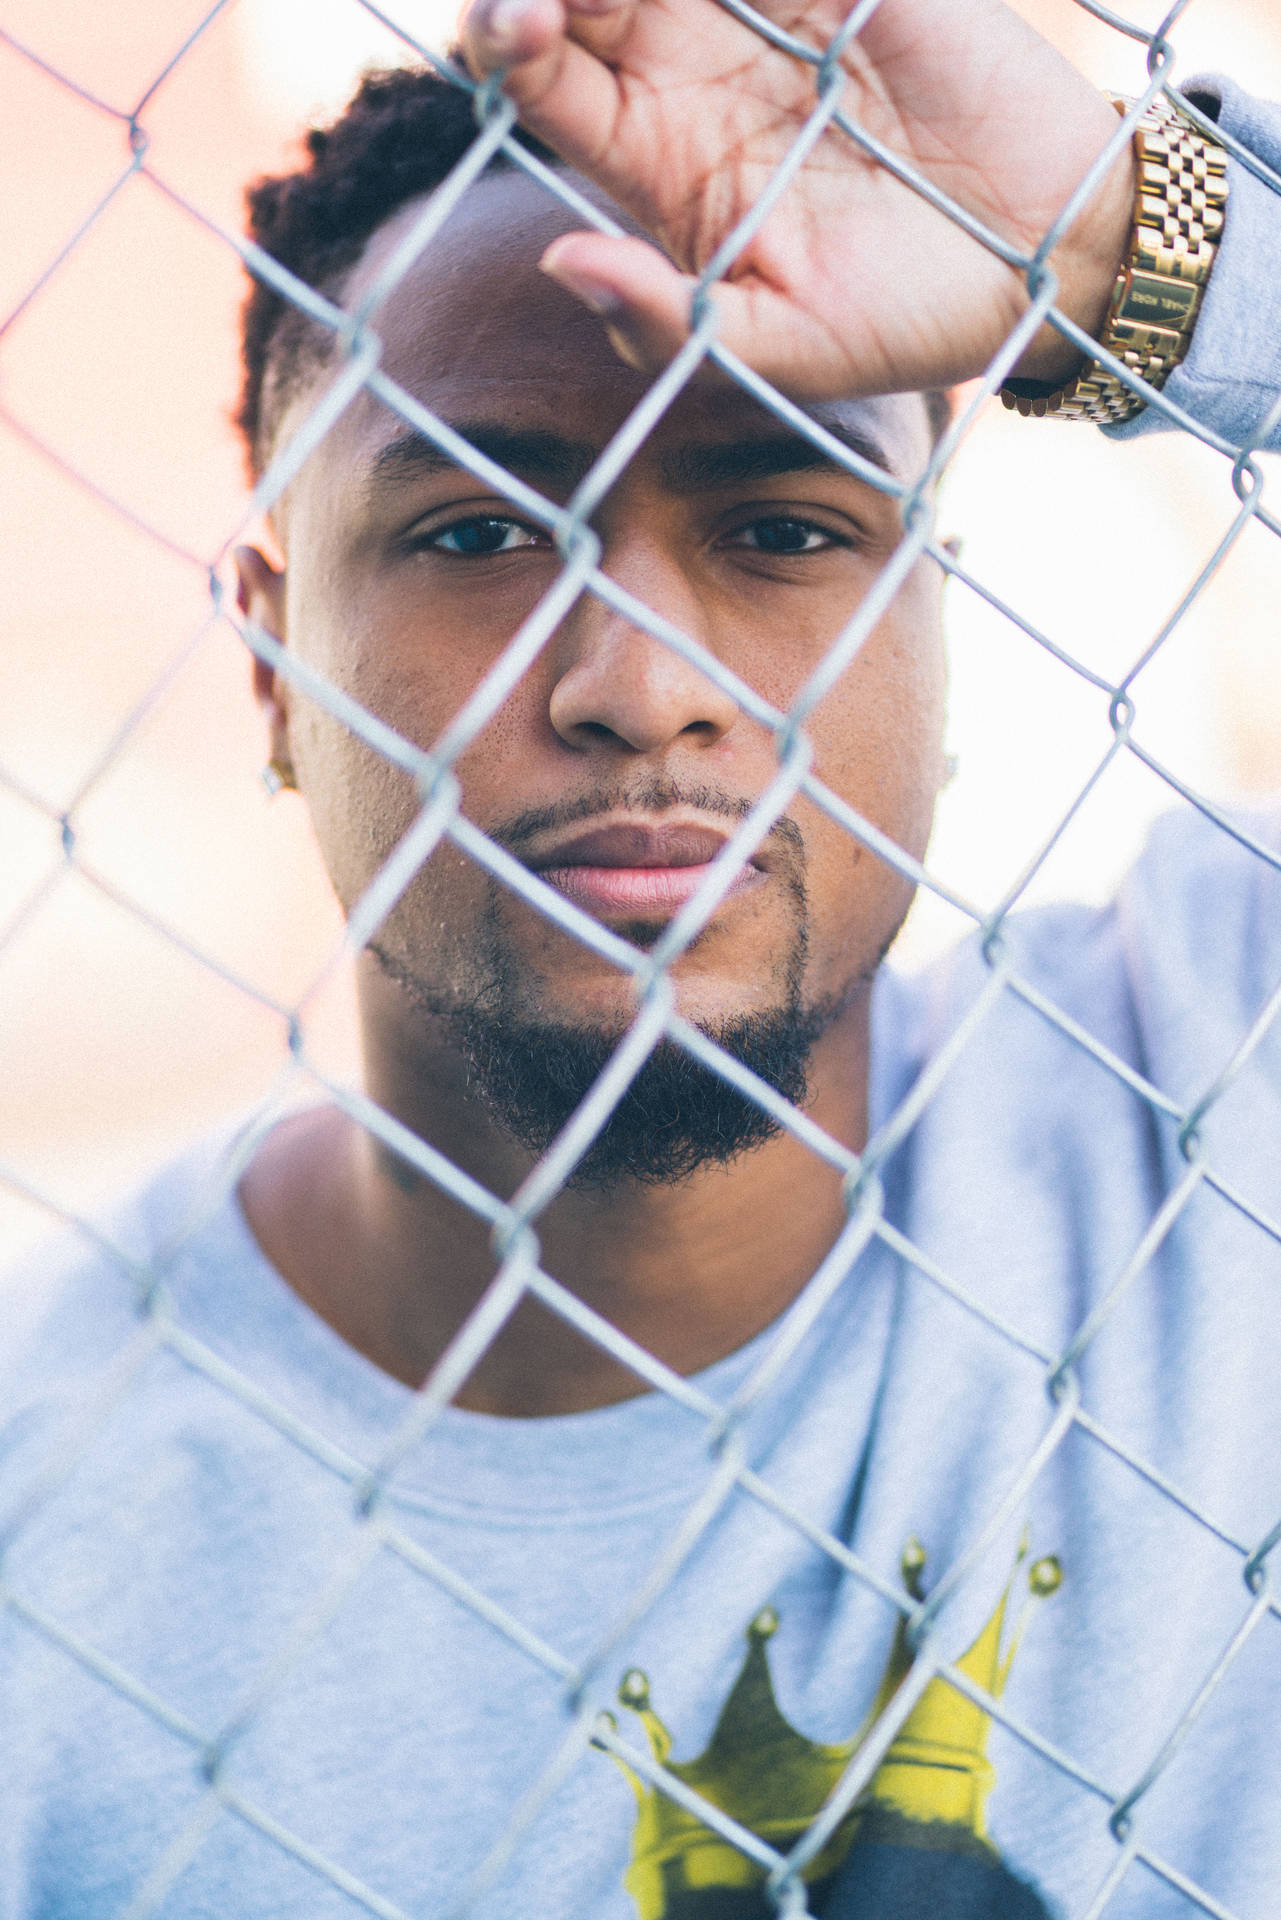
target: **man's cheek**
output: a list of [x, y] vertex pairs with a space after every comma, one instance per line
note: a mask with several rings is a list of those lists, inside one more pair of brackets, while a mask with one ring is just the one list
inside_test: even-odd
[[873, 681], [870, 676], [845, 683], [824, 703], [820, 722], [811, 727], [817, 777], [868, 820], [912, 852], [919, 853], [922, 833], [927, 832], [941, 767], [942, 705], [931, 686], [910, 672]]
[[349, 912], [412, 824], [421, 807], [415, 780], [326, 714], [292, 735], [300, 786], [309, 809], [322, 856], [341, 905]]

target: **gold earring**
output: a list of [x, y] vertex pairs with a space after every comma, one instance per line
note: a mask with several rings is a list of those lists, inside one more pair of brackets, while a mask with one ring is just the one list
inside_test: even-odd
[[275, 754], [262, 769], [260, 777], [269, 796], [273, 797], [283, 790], [297, 791], [297, 782], [294, 768], [291, 760], [283, 754]]

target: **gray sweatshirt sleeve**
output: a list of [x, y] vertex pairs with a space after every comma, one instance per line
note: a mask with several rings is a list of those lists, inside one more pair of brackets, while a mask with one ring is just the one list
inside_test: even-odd
[[[1252, 439], [1281, 390], [1281, 192], [1230, 157], [1230, 185], [1224, 234], [1187, 357], [1166, 382], [1165, 395], [1202, 423], [1236, 445]], [[1229, 80], [1212, 75], [1189, 82], [1184, 90], [1201, 109], [1276, 174], [1281, 176], [1281, 106], [1255, 100]], [[1112, 438], [1127, 439], [1171, 425], [1157, 409], [1148, 407], [1120, 426], [1104, 429]], [[1281, 428], [1275, 428], [1265, 445], [1281, 452]]]

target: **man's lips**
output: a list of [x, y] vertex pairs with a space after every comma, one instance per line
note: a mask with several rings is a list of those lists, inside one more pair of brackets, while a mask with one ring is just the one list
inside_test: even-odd
[[[696, 892], [729, 834], [704, 825], [656, 825], [628, 823], [598, 825], [541, 845], [527, 862], [545, 882], [597, 917], [670, 918]], [[761, 865], [745, 863], [735, 876], [727, 898], [732, 898], [764, 882], [765, 873]]]
[[[618, 915], [639, 919], [671, 916], [688, 900], [709, 873], [710, 862], [683, 866], [626, 867], [574, 865], [540, 870], [540, 878], [580, 906], [599, 917]], [[765, 880], [761, 869], [744, 865], [735, 877], [726, 898], [732, 898]]]

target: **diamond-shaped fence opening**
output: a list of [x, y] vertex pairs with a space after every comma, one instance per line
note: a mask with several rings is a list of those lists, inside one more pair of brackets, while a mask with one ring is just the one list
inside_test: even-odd
[[[517, 474], [424, 399], [386, 327], [388, 300], [447, 244], [494, 156], [572, 219], [610, 231], [613, 217], [515, 139], [513, 106], [430, 46], [423, 22], [354, 3], [340, 12], [471, 96], [477, 133], [456, 167], [391, 233], [360, 302], [334, 300], [236, 236], [231, 185], [278, 162], [285, 126], [253, 65], [307, 21], [249, 0], [181, 20], [142, 8], [101, 64], [61, 16], [12, 22], [0, 39], [21, 181], [0, 322], [4, 513], [19, 536], [0, 748], [0, 983], [11, 1059], [4, 1173], [17, 1227], [63, 1222], [62, 1248], [29, 1261], [3, 1297], [16, 1373], [0, 1478], [8, 1908], [15, 1913], [579, 1914], [720, 1920], [777, 1914], [1264, 1915], [1275, 1879], [1275, 1416], [1281, 1208], [1275, 1175], [1278, 837], [1266, 807], [1228, 804], [1275, 783], [1277, 531], [1268, 457], [1142, 388], [1175, 430], [1122, 450], [987, 409], [1019, 350], [1008, 340], [934, 446], [889, 470], [754, 374], [717, 340], [716, 284], [822, 142], [857, 146], [973, 232], [975, 222], [851, 118], [839, 52], [724, 2], [814, 79], [813, 106], [791, 149], [706, 271], [689, 341], [564, 486]], [[573, 622], [629, 634], [771, 751], [757, 790], [723, 807], [723, 845], [661, 929], [605, 924], [521, 854], [532, 842], [471, 805], [477, 752], [503, 738]], [[660, 1054], [764, 1113], [832, 1218], [825, 1250], [755, 1324], [681, 1373], [601, 1289], [560, 1271], [557, 1204]], [[231, 558], [340, 445], [361, 409], [510, 504], [547, 563], [495, 646], [394, 679], [374, 650], [346, 677], [238, 604]], [[734, 389], [867, 496], [894, 533], [857, 593], [788, 674], [710, 641], [694, 612], [654, 603], [602, 537], [602, 505], [678, 409]], [[473, 876], [478, 951], [506, 923], [626, 990], [628, 1018], [517, 1183], [495, 1189], [424, 1128], [375, 1054], [359, 1074], [347, 981], [371, 946], [407, 995], [443, 1012], [405, 957], [443, 869]], [[680, 1000], [683, 969], [752, 859], [804, 844], [797, 817], [815, 823], [872, 900], [920, 901], [877, 992], [866, 1145]], [[315, 1288], [287, 1286], [233, 1198], [282, 1116], [326, 1102], [395, 1188], [438, 1196], [439, 1260], [488, 1277], [445, 1310], [425, 1379], [406, 1386]], [[825, 745], [829, 715], [857, 705], [879, 626], [940, 571], [949, 577], [957, 781], [924, 857]], [[248, 503], [233, 476], [231, 325], [245, 266], [332, 341]], [[362, 858], [323, 889], [298, 801], [268, 811], [248, 782], [261, 731], [246, 695], [253, 660], [276, 674], [308, 752], [338, 783], [311, 803], [361, 809]], [[1088, 67], [1106, 50], [1134, 96], [1173, 98], [1225, 11], [1132, 22], [1082, 0], [1051, 26]], [[467, 1409], [466, 1384], [492, 1355], [526, 1339], [615, 1366], [618, 1403], [526, 1420]], [[98, 1198], [163, 1144], [231, 1111], [164, 1191], [120, 1212]], [[1102, 908], [1150, 819], [1169, 807], [1136, 879]], [[1269, 192], [1281, 179], [1225, 131], [1236, 166]], [[332, 630], [366, 614], [330, 582]], [[1259, 20], [1257, 65], [1281, 63], [1275, 25]], [[967, 941], [914, 985], [927, 954], [958, 933]], [[1087, 904], [1022, 914], [1068, 886]], [[1017, 254], [1043, 315], [1055, 291]], [[1272, 395], [1259, 393], [1259, 447], [1276, 427]], [[316, 1193], [317, 1246], [338, 1228]]]

